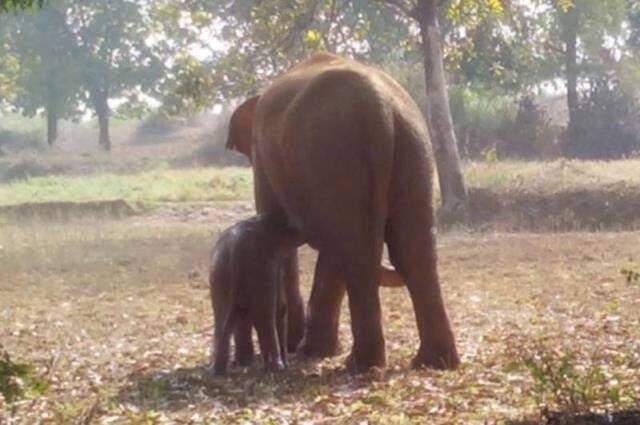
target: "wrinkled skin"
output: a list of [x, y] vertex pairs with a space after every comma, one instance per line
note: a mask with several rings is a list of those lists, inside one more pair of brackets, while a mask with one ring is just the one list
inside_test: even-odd
[[[235, 332], [236, 346], [236, 361], [242, 365], [249, 365], [253, 356], [253, 348], [251, 344], [251, 330], [253, 326], [256, 330], [266, 370], [275, 371], [283, 369], [287, 361], [287, 311], [283, 272], [282, 268], [284, 256], [299, 244], [295, 234], [286, 228], [286, 223], [271, 216], [261, 215], [239, 222], [222, 233], [214, 247], [210, 278], [210, 289], [215, 326], [214, 330], [213, 369], [215, 374], [224, 374], [228, 365], [230, 337]], [[237, 349], [247, 343], [251, 345], [251, 353]], [[245, 332], [247, 328], [249, 341], [242, 341], [246, 336]]]
[[[256, 206], [259, 211], [282, 216], [308, 243], [319, 251], [304, 335], [299, 351], [310, 356], [329, 356], [337, 353], [340, 304], [346, 291], [348, 295], [354, 341], [349, 363], [357, 372], [386, 365], [378, 284], [385, 271], [380, 266], [383, 244], [387, 244], [391, 262], [407, 286], [413, 303], [421, 343], [412, 365], [446, 369], [457, 368], [459, 361], [454, 339], [441, 295], [437, 271], [433, 192], [433, 171], [431, 145], [421, 112], [407, 93], [384, 72], [334, 55], [320, 54], [296, 66], [275, 80], [262, 95], [249, 99], [236, 110], [231, 119], [228, 147], [240, 150], [253, 159]], [[288, 271], [287, 292], [299, 298], [296, 256], [291, 254], [285, 262]]]

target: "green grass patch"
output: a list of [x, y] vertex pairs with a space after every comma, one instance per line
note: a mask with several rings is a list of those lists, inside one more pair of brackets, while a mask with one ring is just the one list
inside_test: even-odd
[[131, 175], [100, 174], [89, 176], [57, 176], [37, 177], [24, 181], [0, 185], [0, 205], [14, 205], [29, 202], [41, 202], [64, 201], [74, 202], [123, 199], [131, 203], [152, 204], [168, 202], [195, 202], [251, 199], [253, 195], [252, 174], [250, 168], [231, 167], [229, 168], [212, 168], [181, 170], [160, 170]]
[[[72, 201], [72, 202], [123, 199], [128, 202], [149, 205], [170, 202], [203, 202], [233, 200], [250, 200], [253, 196], [252, 173], [250, 168], [228, 167], [227, 168], [175, 169], [159, 169], [131, 175], [103, 174], [84, 176], [58, 176], [36, 177], [24, 181], [0, 185], [0, 205], [12, 205], [31, 202]], [[558, 160], [550, 162], [499, 161], [495, 162], [469, 162], [464, 164], [465, 177], [468, 188], [486, 188], [498, 193], [508, 193], [521, 190], [550, 195], [561, 191], [581, 189], [592, 190], [614, 185], [620, 190], [640, 187], [640, 159], [607, 162]], [[435, 190], [437, 203], [439, 199], [439, 191]]]

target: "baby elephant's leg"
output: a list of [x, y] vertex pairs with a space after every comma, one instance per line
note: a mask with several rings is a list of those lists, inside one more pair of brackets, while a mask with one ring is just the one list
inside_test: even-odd
[[264, 361], [266, 371], [276, 371], [284, 369], [277, 336], [276, 323], [276, 294], [274, 293], [271, 297], [265, 298], [262, 302], [255, 306], [253, 313], [253, 322], [257, 332], [260, 348]]
[[213, 370], [215, 375], [222, 375], [226, 373], [226, 371], [229, 359], [229, 351], [230, 341], [238, 314], [232, 308], [223, 324], [221, 335], [216, 336], [215, 343], [216, 345], [215, 350]]
[[276, 323], [281, 359], [283, 364], [287, 367], [288, 335], [288, 312], [286, 298], [286, 294], [282, 286], [282, 290], [279, 294], [277, 305], [277, 310]]
[[238, 365], [245, 367], [250, 366], [253, 360], [254, 354], [254, 349], [252, 339], [252, 326], [250, 318], [245, 316], [238, 319], [234, 332], [235, 352], [235, 360]]

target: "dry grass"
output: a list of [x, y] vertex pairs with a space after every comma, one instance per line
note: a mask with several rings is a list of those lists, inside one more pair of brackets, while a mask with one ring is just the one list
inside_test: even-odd
[[621, 184], [636, 187], [640, 186], [640, 159], [635, 159], [611, 161], [586, 161], [561, 159], [552, 162], [538, 161], [509, 161], [487, 162], [470, 162], [465, 165], [465, 175], [468, 186], [473, 187], [490, 188], [499, 191], [504, 191], [518, 189], [526, 189], [533, 192], [550, 193], [572, 190], [585, 189], [596, 189], [600, 187]]
[[[207, 254], [218, 231], [239, 218], [252, 214], [249, 203], [231, 203], [206, 211], [156, 211], [154, 215], [111, 222], [33, 225], [26, 228], [7, 226], [0, 227], [0, 341], [14, 357], [34, 363], [52, 384], [43, 395], [30, 397], [16, 405], [16, 423], [305, 423], [455, 424], [514, 423], [537, 418], [543, 404], [552, 409], [620, 409], [640, 404], [640, 284], [626, 281], [619, 271], [624, 268], [640, 269], [640, 233], [486, 234], [448, 233], [439, 238], [443, 286], [464, 363], [456, 372], [412, 371], [407, 367], [417, 343], [413, 313], [405, 289], [382, 289], [388, 362], [387, 372], [365, 377], [352, 377], [341, 368], [344, 356], [319, 363], [293, 363], [288, 371], [278, 376], [264, 376], [258, 366], [247, 370], [233, 369], [229, 377], [210, 381], [203, 366], [208, 360], [212, 320], [206, 283]], [[529, 360], [542, 364], [568, 358], [576, 381], [594, 392], [588, 406], [574, 405], [539, 385], [526, 365]], [[305, 293], [309, 288], [316, 254], [304, 248], [301, 255], [302, 280]], [[341, 326], [341, 340], [346, 348], [350, 346], [349, 314], [345, 308]], [[8, 421], [9, 409], [0, 402], [0, 423]], [[584, 373], [597, 369], [602, 377], [590, 378]], [[566, 395], [580, 390], [558, 386]]]

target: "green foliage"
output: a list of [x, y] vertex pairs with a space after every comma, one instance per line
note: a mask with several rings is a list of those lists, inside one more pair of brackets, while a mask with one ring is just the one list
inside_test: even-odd
[[624, 277], [627, 283], [630, 284], [640, 284], [640, 272], [633, 268], [634, 267], [629, 266], [621, 269], [621, 273]]
[[590, 364], [586, 366], [580, 366], [576, 355], [572, 353], [562, 355], [554, 354], [545, 351], [541, 351], [535, 355], [525, 359], [524, 363], [534, 382], [534, 396], [539, 406], [547, 406], [551, 404], [561, 409], [575, 412], [591, 410], [601, 405], [616, 405], [620, 403], [621, 397], [620, 388], [606, 374], [603, 368], [596, 364]]
[[0, 0], [0, 13], [15, 12], [19, 10], [35, 10], [40, 7], [42, 7], [46, 0]]
[[443, 25], [445, 33], [446, 48], [444, 59], [448, 70], [458, 76], [458, 84], [482, 85], [490, 89], [494, 89], [517, 91], [530, 86], [534, 79], [533, 75], [536, 71], [531, 59], [529, 34], [519, 33], [517, 26], [529, 25], [530, 17], [524, 7], [517, 2], [456, 0], [450, 3]]
[[157, 85], [164, 76], [165, 70], [165, 60], [173, 54], [171, 42], [162, 37], [163, 24], [153, 19], [158, 16], [150, 6], [137, 0], [118, 0], [106, 2], [93, 0], [85, 2], [67, 2], [66, 13], [70, 16], [68, 30], [75, 37], [74, 55], [78, 58], [84, 89], [84, 100], [93, 106], [97, 115], [109, 114], [107, 100], [112, 98], [127, 97], [126, 108], [131, 109], [132, 104], [139, 103], [139, 93], [155, 94]]
[[55, 5], [47, 5], [36, 14], [22, 14], [11, 19], [7, 38], [12, 47], [9, 55], [15, 62], [12, 67], [19, 69], [13, 82], [17, 88], [17, 93], [13, 96], [12, 105], [27, 116], [34, 116], [42, 107], [58, 118], [75, 117], [78, 113], [78, 99], [80, 70], [73, 54], [74, 39], [68, 33], [59, 29], [65, 25], [65, 9]]
[[[0, 86], [2, 94], [0, 100], [27, 115], [31, 116], [45, 109], [50, 119], [77, 118], [86, 106], [92, 108], [97, 115], [106, 119], [111, 113], [109, 101], [113, 99], [124, 99], [117, 111], [119, 116], [141, 116], [146, 110], [145, 95], [158, 98], [161, 85], [174, 76], [167, 73], [167, 66], [185, 46], [186, 40], [193, 41], [190, 37], [194, 31], [179, 31], [167, 16], [171, 16], [171, 0], [150, 3], [139, 0], [117, 0], [106, 2], [95, 0], [81, 2], [62, 0], [44, 5], [37, 13], [0, 17]], [[103, 119], [101, 124], [108, 126], [107, 122]]]
[[0, 151], [6, 154], [15, 151], [26, 149], [40, 150], [45, 148], [44, 140], [43, 136], [45, 131], [42, 121], [30, 119], [14, 113], [6, 113], [0, 115]]
[[188, 170], [156, 170], [134, 175], [101, 174], [90, 176], [74, 177], [58, 176], [36, 177], [23, 181], [0, 185], [0, 204], [13, 205], [27, 202], [78, 201], [90, 201], [122, 199], [133, 205], [138, 203], [149, 205], [165, 202], [193, 202], [252, 199], [253, 193], [252, 173], [250, 169], [229, 167], [230, 168], [207, 168]]
[[514, 107], [515, 101], [513, 97], [514, 96], [480, 88], [475, 89], [457, 86], [454, 86], [449, 90], [452, 113], [455, 113], [456, 122], [462, 125], [485, 130], [495, 130], [501, 127], [506, 122], [512, 122], [515, 118], [516, 112]]
[[496, 163], [498, 159], [498, 155], [496, 146], [497, 145], [493, 144], [492, 145], [485, 147], [481, 152], [482, 155], [485, 161], [489, 163]]
[[502, 93], [480, 87], [469, 88], [461, 86], [451, 86], [449, 92], [450, 106], [459, 141], [460, 150], [463, 155], [469, 157], [482, 157], [486, 159], [486, 153], [490, 156], [506, 153], [501, 151], [502, 148], [496, 145], [496, 141], [500, 138], [505, 129], [512, 125], [515, 119], [516, 113], [514, 106], [515, 101], [512, 95]]
[[[83, 1], [62, 0], [48, 3], [37, 13], [0, 16], [0, 107], [10, 105], [31, 116], [45, 109], [54, 111], [57, 118], [76, 117], [87, 106], [108, 117], [110, 100], [123, 99], [115, 112], [120, 116], [142, 116], [148, 112], [147, 95], [163, 101], [164, 110], [171, 114], [192, 114], [218, 103], [253, 94], [270, 79], [294, 63], [318, 51], [335, 52], [380, 65], [391, 72], [423, 106], [426, 101], [420, 33], [415, 17], [415, 0], [380, 1], [312, 0], [285, 2], [279, 0], [231, 2], [220, 0], [163, 0], [149, 3], [141, 0]], [[459, 90], [484, 91], [498, 96], [488, 107], [491, 111], [502, 110], [505, 97], [533, 96], [550, 87], [556, 91], [564, 86], [567, 35], [576, 33], [578, 86], [581, 91], [589, 80], [613, 73], [625, 92], [637, 97], [640, 84], [640, 5], [626, 0], [516, 0], [454, 0], [439, 3], [445, 65]], [[470, 133], [492, 133], [511, 119], [515, 109], [511, 104], [505, 119], [496, 113], [496, 121], [490, 124], [490, 112], [477, 111], [487, 119], [454, 113], [458, 129], [470, 129]], [[0, 8], [28, 7], [41, 1], [3, 1]], [[487, 142], [474, 151], [474, 156], [494, 140]], [[496, 151], [503, 153], [499, 142]]]
[[415, 54], [416, 26], [411, 18], [398, 13], [383, 2], [323, 0], [303, 0], [289, 3], [275, 0], [236, 2], [230, 5], [222, 1], [183, 0], [181, 8], [190, 11], [191, 20], [204, 16], [217, 16], [216, 33], [223, 45], [209, 47], [208, 61], [197, 61], [192, 56], [184, 55], [177, 60], [171, 73], [177, 77], [167, 83], [165, 101], [167, 108], [174, 113], [201, 109], [205, 106], [231, 98], [248, 96], [269, 79], [316, 51], [328, 51], [366, 59], [379, 64], [395, 59], [401, 60]]
[[578, 138], [567, 140], [564, 146], [564, 153], [570, 157], [594, 159], [613, 159], [631, 156], [635, 153], [640, 151], [640, 129], [637, 122], [640, 112], [640, 105], [633, 97], [628, 95], [617, 80], [612, 80], [608, 76], [590, 80], [585, 91], [579, 101], [575, 119], [575, 127]]
[[48, 383], [43, 379], [37, 376], [33, 365], [26, 363], [20, 363], [12, 361], [8, 353], [0, 347], [0, 393], [4, 398], [6, 402], [10, 404], [25, 397], [30, 392], [37, 394], [43, 393], [48, 387]]
[[0, 129], [0, 149], [4, 154], [8, 151], [19, 151], [25, 149], [43, 150], [45, 146], [43, 143], [42, 135], [39, 130], [32, 130], [25, 133], [17, 133], [13, 131]]
[[142, 121], [140, 123], [136, 129], [136, 135], [149, 138], [166, 135], [178, 130], [184, 123], [178, 118], [169, 116], [162, 111], [155, 111], [149, 115]]

